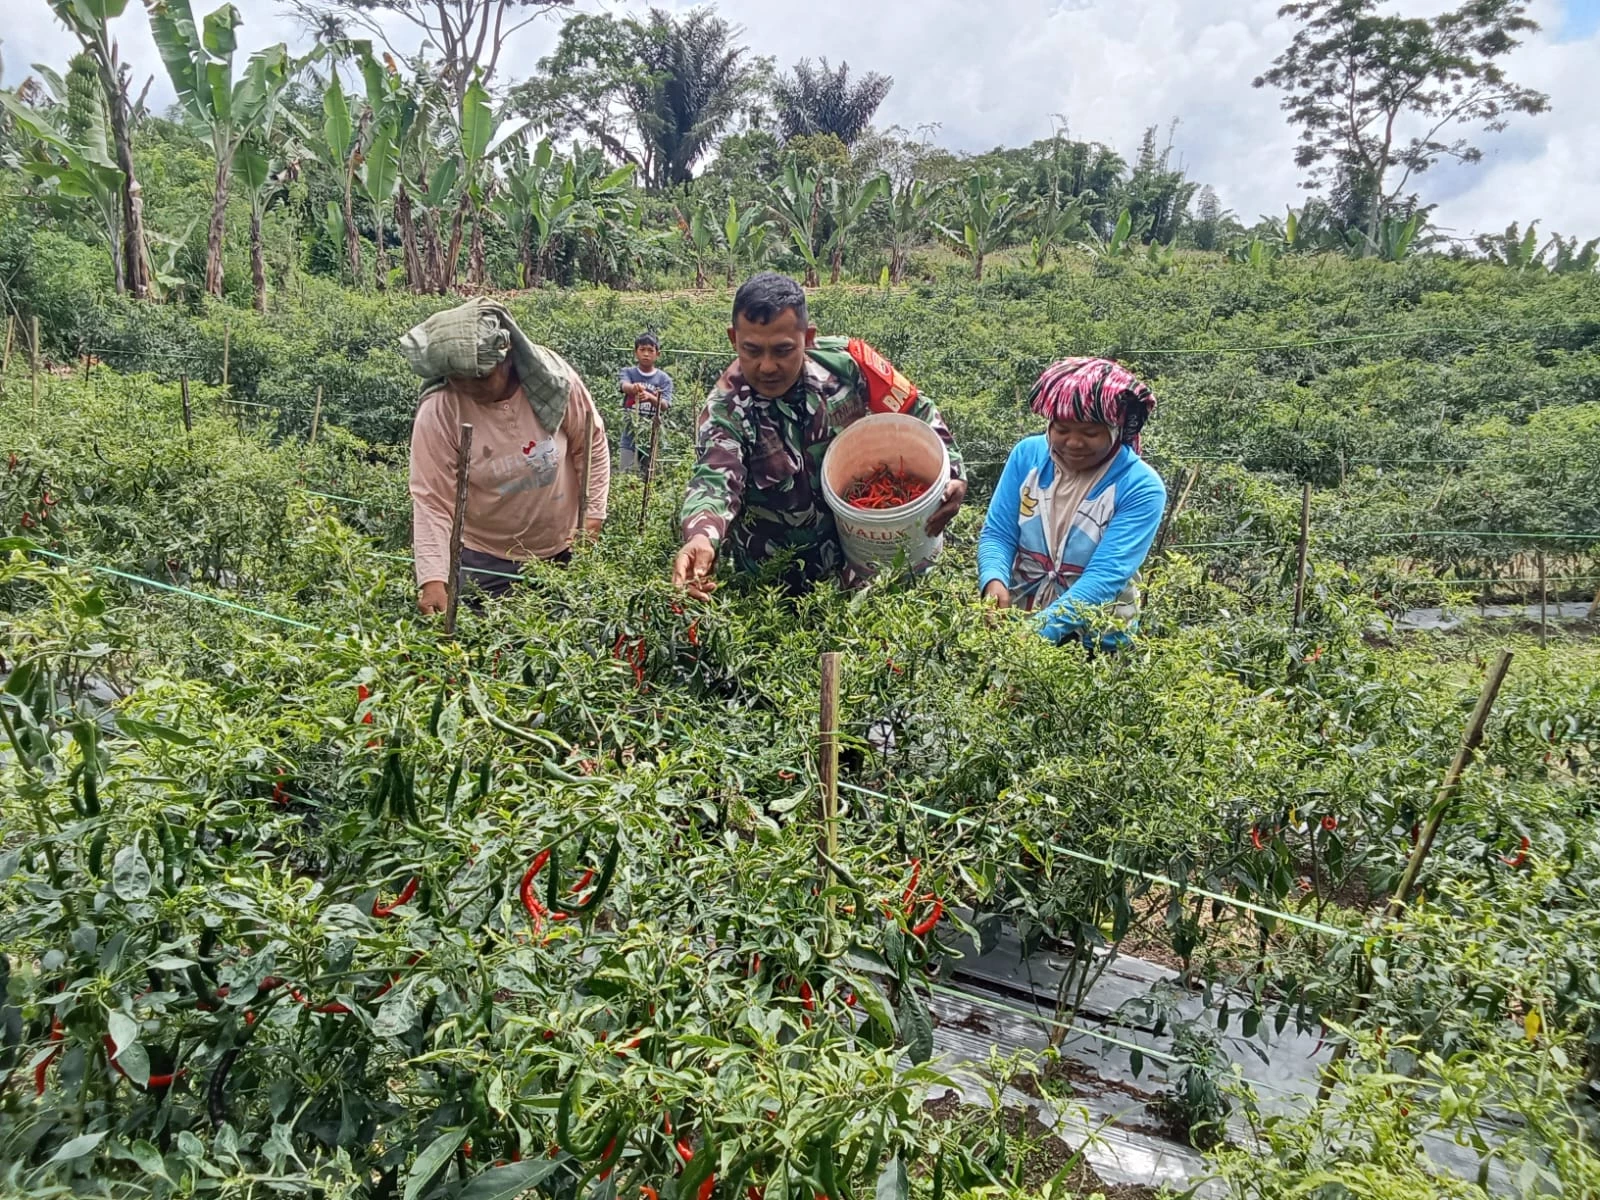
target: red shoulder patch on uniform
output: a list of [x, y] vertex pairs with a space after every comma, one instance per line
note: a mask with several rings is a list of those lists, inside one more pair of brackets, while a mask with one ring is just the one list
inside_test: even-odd
[[901, 413], [911, 406], [919, 396], [916, 387], [882, 355], [862, 339], [850, 339], [847, 349], [866, 382], [868, 407], [875, 413]]

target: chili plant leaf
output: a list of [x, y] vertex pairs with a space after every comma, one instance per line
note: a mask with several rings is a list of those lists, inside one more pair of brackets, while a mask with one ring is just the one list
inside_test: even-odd
[[130, 902], [146, 898], [150, 894], [152, 882], [151, 868], [135, 844], [120, 848], [114, 859], [112, 881], [113, 892], [120, 899]]
[[467, 1129], [463, 1127], [445, 1132], [433, 1140], [416, 1158], [407, 1176], [402, 1200], [416, 1200], [425, 1190], [434, 1177], [446, 1164], [466, 1137]]
[[907, 1200], [909, 1193], [909, 1180], [905, 1166], [898, 1154], [891, 1158], [879, 1176], [875, 1187], [875, 1200]]
[[138, 1039], [139, 1031], [138, 1023], [130, 1016], [122, 1012], [113, 1012], [108, 1015], [107, 1030], [113, 1041], [115, 1054], [119, 1054]]
[[537, 1186], [569, 1162], [569, 1156], [563, 1154], [555, 1159], [529, 1160], [492, 1168], [474, 1177], [456, 1194], [454, 1200], [507, 1200]]
[[931, 1014], [922, 998], [913, 987], [906, 986], [902, 990], [898, 1016], [900, 1029], [905, 1041], [907, 1054], [913, 1064], [921, 1064], [931, 1058], [933, 1050], [933, 1030]]
[[94, 1152], [109, 1131], [100, 1131], [81, 1135], [70, 1140], [59, 1147], [45, 1165], [71, 1161], [84, 1157]]

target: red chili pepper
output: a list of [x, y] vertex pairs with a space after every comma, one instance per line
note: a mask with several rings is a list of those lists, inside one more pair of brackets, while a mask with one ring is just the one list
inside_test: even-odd
[[1264, 850], [1265, 846], [1257, 826], [1252, 826], [1250, 833], [1251, 838], [1254, 849], [1258, 851]]
[[816, 1006], [813, 989], [808, 981], [801, 981], [798, 992], [804, 1008], [808, 1011], [814, 1011]]
[[30, 528], [35, 524], [31, 513], [25, 511], [22, 515], [20, 523], [23, 528]]
[[[148, 1077], [146, 1087], [151, 1090], [169, 1088], [176, 1079], [187, 1073], [186, 1069], [181, 1069], [175, 1073], [153, 1074]], [[103, 1039], [109, 1062], [119, 1074], [133, 1082], [125, 1070], [116, 1060], [117, 1051], [115, 1042], [110, 1035], [106, 1034]]]
[[[47, 1071], [52, 1062], [60, 1055], [62, 1049], [58, 1046], [35, 1068], [34, 1077], [36, 1096], [42, 1096], [46, 1088], [45, 1080]], [[64, 1032], [59, 1016], [53, 1016], [49, 1035], [50, 1041], [58, 1043], [64, 1040]]]
[[536, 855], [521, 881], [519, 891], [522, 903], [532, 922], [535, 935], [542, 932], [546, 910], [534, 893], [534, 880], [549, 860], [549, 849], [544, 849]]
[[699, 647], [698, 626], [697, 620], [690, 623], [687, 632], [688, 639], [692, 647]]
[[915, 896], [917, 887], [920, 880], [921, 866], [921, 858], [911, 858], [912, 870], [910, 880], [904, 890], [902, 898], [902, 908], [906, 910], [908, 915]]
[[1310, 664], [1318, 662], [1323, 656], [1324, 652], [1324, 648], [1319, 646], [1315, 649], [1302, 660], [1306, 663]]
[[901, 506], [918, 498], [928, 491], [929, 484], [908, 474], [902, 467], [898, 472], [885, 464], [878, 467], [866, 476], [854, 482], [846, 489], [845, 500], [854, 507], [864, 509], [887, 509]]
[[942, 916], [943, 910], [942, 900], [931, 894], [924, 899], [933, 898], [933, 909], [929, 916], [912, 928], [911, 932], [916, 936], [921, 937], [925, 936], [935, 928]]
[[[272, 797], [273, 802], [280, 806], [287, 806], [289, 800], [281, 782], [274, 782]], [[281, 779], [285, 774], [284, 769], [280, 767], [275, 769], [275, 775]]]
[[1336, 817], [1330, 815], [1322, 818], [1321, 827], [1325, 832], [1332, 832], [1337, 830], [1338, 826], [1338, 821]]
[[56, 502], [49, 492], [47, 491], [42, 494], [41, 501], [42, 506], [46, 508], [54, 506]]
[[418, 889], [418, 878], [412, 877], [406, 884], [392, 905], [385, 905], [375, 899], [372, 910], [372, 916], [379, 918], [391, 917], [396, 909], [408, 903], [415, 896]]
[[640, 1190], [641, 1194], [648, 1198], [646, 1200], [659, 1200], [657, 1189], [648, 1185], [641, 1185]]
[[1514, 869], [1519, 868], [1526, 863], [1531, 844], [1528, 836], [1521, 836], [1519, 843], [1519, 849], [1516, 855], [1512, 858], [1501, 856], [1501, 862], [1507, 866]]
[[[602, 1154], [601, 1159], [603, 1161], [609, 1158], [616, 1148], [616, 1139], [614, 1136], [607, 1144]], [[598, 1180], [602, 1182], [606, 1181], [609, 1177], [612, 1171], [612, 1167], [608, 1167], [598, 1175]]]

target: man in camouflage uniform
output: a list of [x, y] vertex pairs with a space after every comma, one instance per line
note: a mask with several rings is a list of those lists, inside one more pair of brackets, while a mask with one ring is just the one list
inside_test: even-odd
[[809, 321], [803, 289], [788, 277], [762, 272], [746, 282], [736, 295], [730, 339], [738, 355], [711, 393], [698, 430], [696, 464], [679, 517], [684, 545], [674, 565], [674, 583], [701, 599], [715, 589], [713, 574], [723, 541], [731, 542], [736, 567], [752, 572], [775, 559], [785, 586], [796, 592], [844, 565], [843, 553], [821, 483], [821, 464], [834, 435], [870, 411], [900, 411], [928, 422], [948, 448], [952, 471], [941, 504], [926, 523], [931, 536], [940, 534], [962, 504], [967, 490], [963, 463], [939, 411], [870, 347], [840, 338], [820, 339]]

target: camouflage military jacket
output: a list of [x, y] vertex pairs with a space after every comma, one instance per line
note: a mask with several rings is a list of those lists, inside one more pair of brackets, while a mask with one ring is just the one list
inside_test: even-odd
[[[777, 400], [760, 399], [744, 379], [737, 363], [731, 364], [709, 396], [697, 433], [697, 460], [680, 514], [683, 540], [703, 534], [717, 547], [729, 541], [740, 570], [754, 570], [786, 550], [794, 559], [784, 576], [792, 584], [813, 581], [842, 566], [843, 554], [821, 484], [821, 463], [834, 435], [868, 413], [866, 385], [840, 339], [826, 339], [809, 354], [804, 372], [790, 393]], [[952, 478], [965, 478], [964, 467], [945, 422], [929, 399], [921, 395], [905, 412], [930, 424], [949, 448]]]

